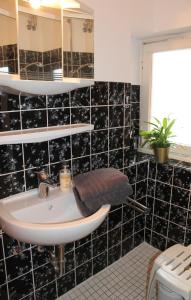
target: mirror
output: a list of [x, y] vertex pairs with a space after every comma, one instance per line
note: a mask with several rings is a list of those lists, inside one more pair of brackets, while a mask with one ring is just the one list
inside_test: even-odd
[[62, 37], [61, 14], [61, 9], [49, 7], [41, 7], [35, 10], [31, 8], [30, 4], [24, 0], [19, 0], [18, 15], [19, 41], [18, 40], [19, 47], [20, 75], [21, 79], [38, 80], [62, 80], [63, 75], [62, 74]]
[[0, 0], [0, 29], [1, 27], [0, 34], [0, 72], [2, 72], [12, 74], [17, 74], [18, 72], [17, 46], [17, 32], [16, 11], [16, 5], [15, 1], [11, 0]]
[[[90, 79], [94, 78], [94, 23], [91, 9], [81, 3], [71, 0], [64, 2], [60, 0], [39, 0], [36, 2], [29, 0], [0, 0], [0, 28], [4, 28], [0, 32], [0, 73], [3, 72], [13, 74], [20, 74], [20, 79], [29, 80], [52, 81], [62, 81], [63, 77], [68, 78], [79, 78]], [[39, 2], [40, 6], [36, 9], [31, 6], [32, 1], [33, 3]], [[77, 3], [76, 8], [71, 8], [71, 3]], [[61, 10], [61, 4], [65, 3], [66, 7]]]
[[64, 77], [85, 78], [93, 78], [94, 76], [94, 26], [93, 19], [87, 19], [79, 17], [78, 18], [74, 17], [68, 17], [64, 16], [63, 19], [63, 73]]

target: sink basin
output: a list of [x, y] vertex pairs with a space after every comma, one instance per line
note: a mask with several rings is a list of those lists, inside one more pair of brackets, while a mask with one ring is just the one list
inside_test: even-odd
[[86, 236], [96, 229], [104, 220], [110, 209], [110, 205], [104, 205], [94, 214], [88, 217], [83, 217], [78, 207], [72, 190], [61, 192], [59, 188], [50, 189], [50, 193], [47, 199], [40, 199], [38, 196], [38, 189], [34, 189], [30, 191], [11, 196], [0, 201], [0, 224], [5, 233], [18, 240], [29, 243], [41, 245], [56, 245], [68, 243], [82, 238]]

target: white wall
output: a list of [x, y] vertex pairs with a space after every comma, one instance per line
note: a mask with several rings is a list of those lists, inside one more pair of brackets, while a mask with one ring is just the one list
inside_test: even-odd
[[56, 20], [51, 20], [47, 18], [37, 17], [37, 27], [36, 31], [28, 30], [27, 27], [27, 22], [29, 15], [25, 13], [19, 13], [19, 45], [20, 49], [30, 50], [35, 51], [46, 51], [58, 48], [61, 48], [62, 41], [61, 40], [61, 20], [60, 22]]
[[[72, 23], [68, 23], [68, 18], [64, 16], [63, 21], [63, 50], [65, 51], [82, 52], [90, 52], [90, 53], [94, 51], [94, 45], [93, 32], [91, 33], [87, 32], [83, 32], [83, 27], [84, 19], [72, 18], [70, 19]], [[71, 39], [71, 25], [72, 27], [72, 42]]]
[[145, 36], [178, 29], [191, 26], [191, 0], [82, 0], [83, 3], [92, 7], [95, 14], [95, 79], [98, 80], [121, 81], [127, 82], [140, 83], [139, 73], [140, 63], [140, 38]]
[[[5, 16], [1, 15], [0, 18], [0, 46], [14, 44], [18, 43], [17, 42], [17, 37], [16, 24], [16, 20], [12, 18]], [[2, 29], [3, 27], [3, 31]]]

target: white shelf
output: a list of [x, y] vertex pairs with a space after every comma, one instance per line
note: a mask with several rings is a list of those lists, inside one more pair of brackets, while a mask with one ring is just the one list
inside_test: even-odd
[[19, 75], [15, 75], [4, 73], [0, 73], [0, 86], [8, 87], [9, 88], [22, 92], [31, 94], [44, 95], [51, 95], [65, 93], [73, 90], [79, 88], [90, 86], [94, 84], [94, 80], [92, 79], [69, 78], [63, 78], [62, 80], [58, 81], [51, 81], [29, 80], [21, 80]]
[[39, 128], [31, 129], [19, 130], [3, 132], [0, 133], [0, 145], [10, 144], [29, 143], [33, 143], [46, 141], [63, 137], [75, 134], [93, 130], [95, 125], [79, 123], [78, 124], [59, 126], [55, 126]]

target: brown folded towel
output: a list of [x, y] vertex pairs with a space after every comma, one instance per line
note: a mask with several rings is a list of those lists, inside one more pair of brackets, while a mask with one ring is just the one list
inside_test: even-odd
[[131, 186], [128, 181], [128, 177], [118, 170], [113, 168], [102, 168], [104, 169], [99, 169], [75, 176], [73, 180], [74, 184], [74, 188], [73, 188], [76, 199], [79, 206], [84, 216], [88, 216], [94, 213], [104, 204], [117, 205], [124, 203], [127, 203], [127, 197], [133, 193], [133, 190]]

